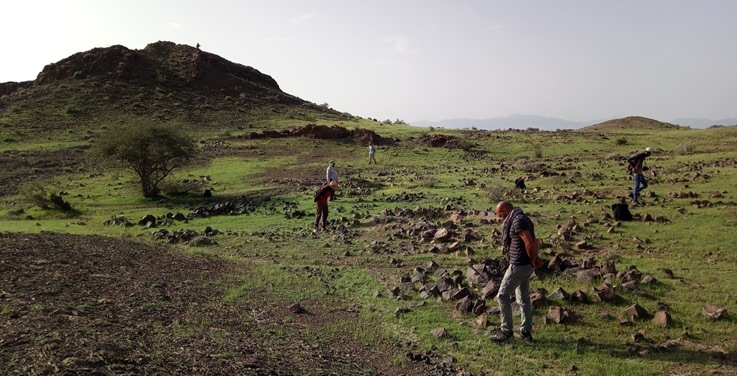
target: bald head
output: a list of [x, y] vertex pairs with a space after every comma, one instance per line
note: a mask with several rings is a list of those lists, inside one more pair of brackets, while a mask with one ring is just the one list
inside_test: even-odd
[[497, 205], [495, 209], [495, 212], [498, 217], [502, 219], [505, 219], [508, 214], [514, 210], [514, 208], [512, 204], [506, 201], [500, 201]]

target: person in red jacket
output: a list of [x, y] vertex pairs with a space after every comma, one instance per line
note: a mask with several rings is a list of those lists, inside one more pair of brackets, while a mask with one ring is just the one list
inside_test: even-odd
[[322, 220], [322, 229], [323, 231], [327, 230], [327, 220], [329, 212], [328, 205], [329, 200], [334, 197], [335, 190], [339, 187], [338, 183], [332, 180], [330, 183], [322, 186], [316, 191], [314, 200], [316, 205], [316, 214], [314, 224], [315, 231], [320, 230], [320, 220]]

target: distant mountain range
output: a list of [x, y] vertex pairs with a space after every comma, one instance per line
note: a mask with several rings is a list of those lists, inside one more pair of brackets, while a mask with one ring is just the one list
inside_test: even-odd
[[[453, 128], [473, 128], [489, 130], [502, 129], [522, 129], [535, 128], [550, 131], [558, 129], [577, 129], [588, 126], [601, 123], [610, 119], [602, 119], [583, 122], [578, 122], [555, 118], [546, 117], [534, 115], [524, 115], [517, 114], [506, 117], [479, 119], [460, 118], [454, 119], [449, 119], [438, 121], [419, 121], [411, 122], [412, 125], [419, 126]], [[726, 126], [737, 125], [737, 118], [715, 120], [695, 118], [680, 118], [670, 122], [671, 124], [696, 128], [706, 128], [715, 125], [722, 125]]]

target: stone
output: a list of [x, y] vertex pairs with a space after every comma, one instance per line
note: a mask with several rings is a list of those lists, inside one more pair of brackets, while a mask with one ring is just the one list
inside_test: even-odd
[[439, 228], [435, 233], [433, 237], [434, 240], [437, 241], [443, 242], [447, 241], [450, 237], [450, 233], [448, 229], [444, 228]]
[[471, 312], [474, 304], [469, 297], [464, 297], [459, 300], [456, 304], [456, 309], [460, 312], [466, 314]]
[[452, 287], [452, 282], [449, 277], [445, 276], [443, 276], [437, 280], [436, 285], [441, 292], [444, 291], [450, 290]]
[[551, 299], [564, 300], [569, 300], [571, 296], [562, 287], [558, 287], [557, 289], [550, 294], [547, 298], [553, 300]]
[[657, 283], [657, 280], [653, 277], [649, 275], [645, 275], [641, 280], [640, 283], [646, 285], [652, 285]]
[[621, 287], [626, 290], [630, 291], [634, 291], [638, 290], [638, 285], [637, 281], [630, 281], [622, 283]]
[[156, 217], [150, 214], [149, 214], [145, 216], [140, 220], [139, 220], [138, 224], [142, 226], [151, 227], [155, 226], [156, 222]]
[[425, 269], [429, 271], [434, 272], [440, 267], [435, 261], [431, 260], [427, 262], [425, 266]]
[[434, 274], [437, 277], [443, 277], [448, 275], [447, 270], [441, 267], [439, 267], [435, 269]]
[[485, 314], [480, 314], [476, 319], [476, 324], [481, 327], [483, 328], [488, 326], [489, 323], [488, 314], [484, 313]]
[[288, 307], [290, 312], [291, 312], [295, 314], [302, 314], [307, 312], [305, 308], [303, 308], [299, 303], [295, 303]]
[[595, 287], [593, 295], [595, 301], [603, 302], [608, 301], [614, 300], [617, 294], [609, 287], [605, 285], [597, 289]]
[[575, 274], [575, 278], [577, 282], [582, 283], [589, 283], [593, 281], [601, 276], [600, 271], [593, 269], [580, 269]]
[[431, 334], [437, 338], [443, 338], [447, 337], [448, 334], [446, 329], [444, 328], [438, 328], [431, 331]]
[[554, 323], [559, 324], [563, 323], [567, 318], [569, 315], [566, 309], [562, 307], [558, 307], [554, 306], [549, 308], [548, 315], [547, 315]]
[[499, 283], [493, 280], [491, 280], [486, 284], [482, 290], [481, 294], [481, 298], [484, 299], [492, 299], [497, 295], [500, 285]]
[[668, 327], [672, 321], [671, 316], [668, 312], [664, 311], [657, 311], [654, 315], [652, 322], [657, 325], [663, 327]]
[[531, 305], [533, 309], [537, 309], [542, 307], [547, 304], [547, 300], [542, 292], [535, 292], [530, 295]]
[[721, 307], [711, 305], [704, 307], [703, 312], [703, 314], [709, 319], [714, 320], [718, 320], [726, 316], [727, 312], [728, 311], [724, 308]]
[[468, 289], [464, 287], [455, 292], [453, 296], [453, 299], [459, 300], [462, 299], [469, 297], [471, 295], [471, 291]]
[[483, 314], [486, 310], [487, 309], [485, 300], [481, 299], [480, 299], [475, 302], [473, 306], [472, 311], [474, 314], [479, 315]]
[[575, 290], [571, 295], [571, 300], [577, 302], [581, 303], [585, 303], [588, 299], [587, 295], [584, 291], [580, 290]]
[[633, 320], [642, 319], [648, 315], [648, 311], [640, 305], [636, 303], [626, 308], [626, 312]]

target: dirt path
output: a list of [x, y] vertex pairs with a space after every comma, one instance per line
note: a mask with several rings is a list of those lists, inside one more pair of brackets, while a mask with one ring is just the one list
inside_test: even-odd
[[[248, 272], [241, 267], [224, 261], [182, 255], [165, 246], [149, 246], [107, 237], [43, 233], [39, 235], [1, 233], [0, 238], [0, 374], [11, 375], [47, 374], [70, 374], [263, 375], [421, 375], [434, 373], [420, 364], [409, 362], [404, 368], [390, 361], [402, 356], [398, 348], [375, 349], [358, 344], [349, 337], [329, 343], [316, 339], [313, 333], [328, 322], [352, 319], [356, 313], [324, 310], [319, 304], [305, 304], [309, 315], [291, 315], [292, 321], [283, 320], [284, 315], [290, 315], [287, 304], [266, 305], [241, 299], [234, 303], [223, 304], [223, 295], [233, 274]], [[261, 337], [259, 333], [282, 330], [289, 338]]]

